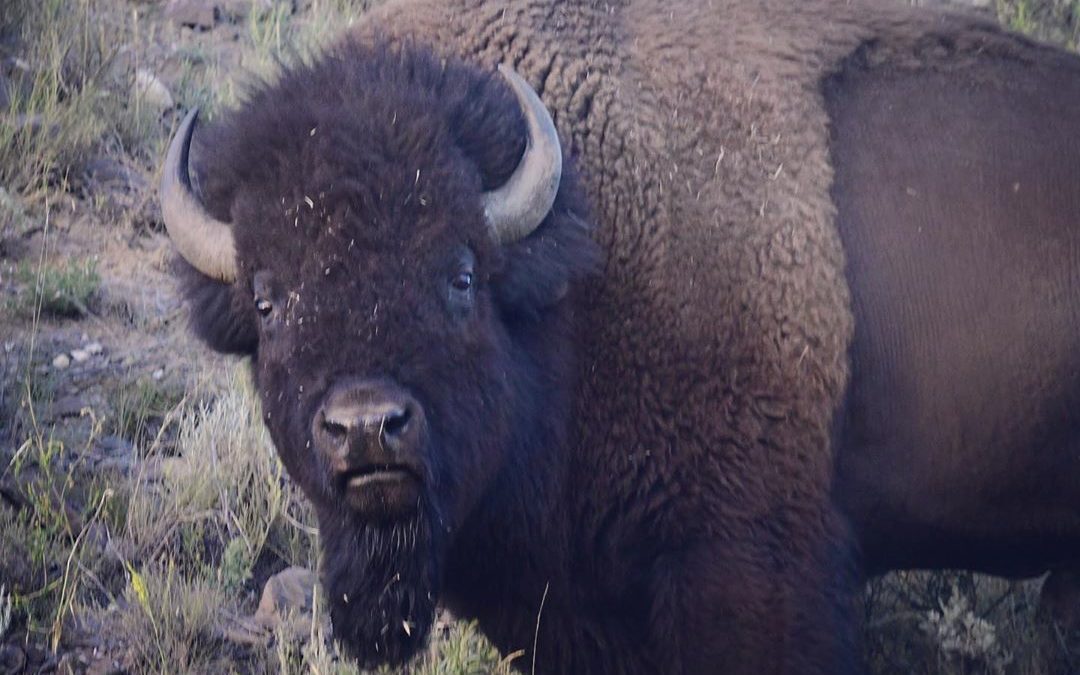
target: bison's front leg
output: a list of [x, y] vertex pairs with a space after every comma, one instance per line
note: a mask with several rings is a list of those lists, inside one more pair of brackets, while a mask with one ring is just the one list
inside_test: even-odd
[[[712, 673], [758, 675], [776, 674], [795, 675], [837, 675], [858, 673], [861, 669], [855, 643], [855, 599], [857, 587], [848, 544], [824, 543], [789, 540], [761, 546], [760, 541], [736, 542], [728, 540], [704, 543], [681, 553], [670, 554], [657, 561], [653, 587], [652, 625], [658, 653], [670, 654], [670, 672], [692, 674]], [[754, 539], [766, 537], [770, 525], [763, 522]]]

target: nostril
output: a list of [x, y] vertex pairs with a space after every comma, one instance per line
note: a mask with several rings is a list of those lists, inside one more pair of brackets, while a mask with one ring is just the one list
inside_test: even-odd
[[406, 407], [391, 413], [384, 417], [382, 425], [382, 434], [384, 438], [389, 438], [401, 435], [405, 430], [409, 423], [411, 418], [411, 413], [408, 407]]

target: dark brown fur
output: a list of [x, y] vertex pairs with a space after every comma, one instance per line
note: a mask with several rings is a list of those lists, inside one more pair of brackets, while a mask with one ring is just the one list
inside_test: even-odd
[[[853, 600], [861, 570], [947, 562], [925, 544], [889, 549], [886, 535], [895, 524], [876, 505], [883, 466], [905, 495], [936, 465], [931, 455], [909, 472], [900, 443], [875, 458], [856, 432], [892, 394], [886, 387], [865, 400], [850, 385], [884, 380], [863, 359], [889, 340], [859, 327], [866, 301], [898, 312], [862, 280], [860, 265], [879, 266], [887, 252], [852, 238], [859, 208], [886, 187], [845, 169], [877, 160], [873, 136], [849, 145], [846, 123], [866, 119], [854, 83], [899, 69], [940, 71], [948, 89], [952, 63], [995, 79], [999, 60], [1036, 79], [1066, 72], [1055, 96], [1077, 99], [1077, 61], [964, 19], [840, 1], [497, 2], [493, 0], [417, 1], [385, 4], [343, 45], [313, 65], [294, 69], [200, 136], [206, 206], [235, 229], [242, 278], [231, 287], [190, 275], [196, 329], [215, 349], [253, 353], [255, 377], [271, 433], [288, 469], [316, 505], [326, 548], [324, 578], [338, 637], [366, 663], [403, 661], [423, 642], [436, 599], [472, 617], [504, 652], [523, 649], [541, 673], [838, 673], [855, 671]], [[309, 421], [331, 383], [348, 376], [390, 378], [422, 401], [433, 431], [425, 455], [426, 490], [415, 519], [393, 525], [362, 522], [336, 499], [325, 468], [307, 446]], [[499, 62], [511, 62], [541, 93], [560, 130], [569, 165], [554, 211], [533, 236], [503, 249], [491, 242], [479, 212], [480, 194], [509, 176], [523, 148], [524, 127], [510, 93], [488, 73]], [[468, 312], [441, 303], [435, 284], [465, 248], [475, 255], [480, 285]], [[1062, 318], [1076, 317], [1077, 260], [1063, 253], [1056, 266]], [[1031, 552], [1026, 571], [1074, 559], [1080, 528], [1060, 519], [1057, 559]], [[253, 276], [272, 272], [277, 314], [261, 324], [252, 307]], [[1012, 396], [1061, 405], [1042, 379]], [[1053, 323], [1057, 352], [1077, 354], [1076, 332]], [[1063, 426], [1055, 457], [1076, 443], [1075, 417]], [[1073, 359], [1055, 377], [1074, 396], [1078, 380]], [[981, 536], [1009, 545], [1025, 533], [988, 528]], [[885, 212], [871, 230], [881, 235], [903, 225]], [[975, 233], [961, 208], [953, 222], [958, 239]], [[898, 414], [894, 424], [928, 434], [931, 426]], [[1059, 164], [1075, 178], [1080, 162], [1068, 153]], [[1065, 251], [1076, 251], [1076, 221], [1064, 237]], [[976, 77], [962, 82], [996, 100]], [[980, 447], [958, 445], [977, 464]], [[1018, 115], [1022, 127], [1041, 113]]]

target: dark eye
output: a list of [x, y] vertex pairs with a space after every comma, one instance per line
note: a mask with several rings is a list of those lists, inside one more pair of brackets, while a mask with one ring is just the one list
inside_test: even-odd
[[471, 250], [463, 246], [453, 259], [449, 260], [447, 265], [444, 269], [448, 276], [444, 278], [442, 289], [445, 294], [444, 299], [452, 313], [459, 317], [466, 316], [470, 311], [475, 301], [476, 289], [474, 285], [476, 260]]
[[473, 281], [473, 274], [468, 271], [463, 271], [456, 275], [452, 281], [451, 284], [454, 289], [460, 292], [464, 292], [471, 289]]
[[261, 317], [265, 317], [269, 316], [273, 308], [272, 303], [268, 300], [261, 298], [256, 298], [255, 303], [256, 308]]

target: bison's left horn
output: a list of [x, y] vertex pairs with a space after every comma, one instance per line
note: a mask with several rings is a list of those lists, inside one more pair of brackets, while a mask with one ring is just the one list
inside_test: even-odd
[[206, 275], [226, 283], [235, 281], [237, 274], [234, 239], [230, 226], [215, 219], [205, 209], [192, 190], [188, 168], [189, 149], [199, 111], [195, 107], [183, 120], [170, 143], [163, 168], [159, 194], [164, 222], [169, 235], [182, 256], [195, 268]]
[[528, 126], [528, 140], [524, 154], [513, 174], [503, 186], [484, 194], [485, 217], [497, 240], [505, 244], [524, 238], [538, 227], [551, 209], [558, 191], [562, 168], [561, 148], [555, 127], [550, 115], [533, 89], [511, 69], [500, 65], [499, 70], [514, 92], [522, 108]]

